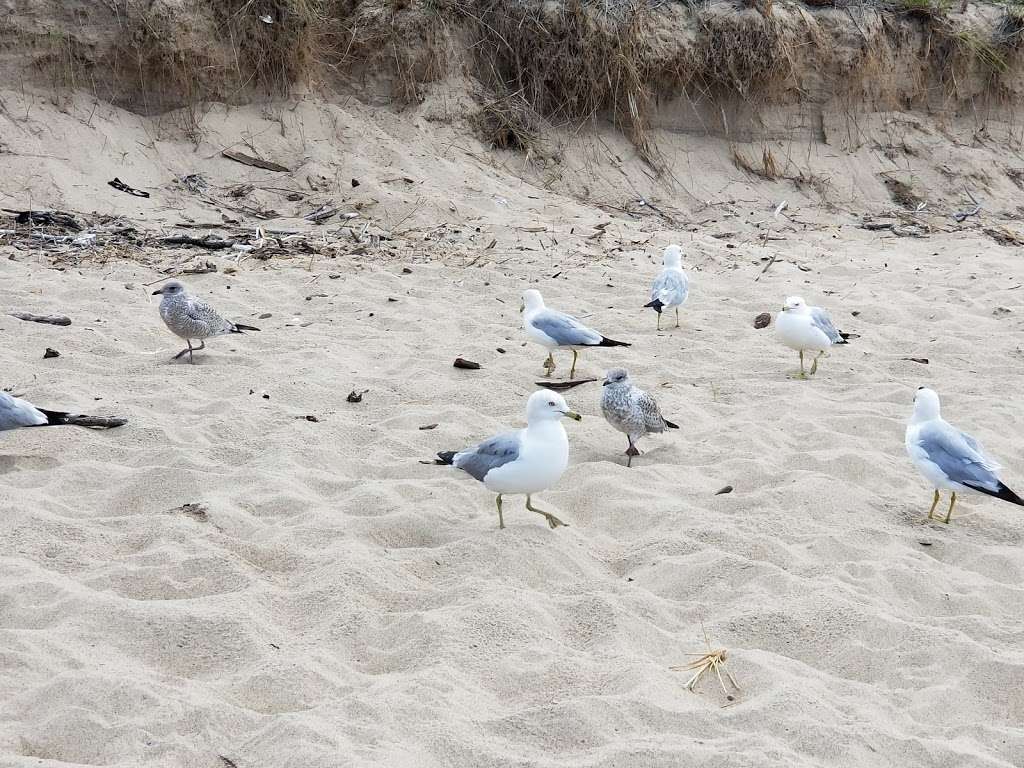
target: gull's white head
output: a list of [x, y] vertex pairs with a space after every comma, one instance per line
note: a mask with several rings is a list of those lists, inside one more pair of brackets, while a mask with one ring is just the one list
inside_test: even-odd
[[935, 419], [940, 417], [940, 402], [938, 394], [934, 390], [922, 386], [918, 388], [914, 400], [914, 408], [911, 421], [916, 423]]
[[672, 268], [677, 268], [681, 267], [682, 250], [680, 246], [676, 244], [671, 244], [665, 248], [663, 255], [663, 263], [665, 267]]
[[562, 396], [550, 390], [542, 389], [532, 394], [528, 400], [526, 410], [528, 423], [533, 424], [545, 421], [557, 421], [567, 416], [579, 422], [581, 415], [570, 410], [566, 402]]
[[782, 311], [785, 312], [789, 311], [798, 313], [806, 310], [807, 306], [803, 298], [798, 296], [791, 296], [786, 298]]
[[179, 281], [171, 280], [165, 283], [162, 287], [154, 291], [151, 295], [175, 296], [180, 295], [185, 293], [185, 287]]
[[543, 299], [539, 291], [535, 289], [526, 289], [522, 295], [522, 302], [521, 311], [532, 312], [541, 309], [545, 306]]
[[627, 370], [622, 368], [607, 370], [602, 386], [606, 386], [623, 385], [627, 386], [631, 384]]

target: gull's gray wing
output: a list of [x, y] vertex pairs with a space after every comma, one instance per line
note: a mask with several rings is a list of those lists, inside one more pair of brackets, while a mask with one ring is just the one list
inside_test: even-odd
[[0, 392], [0, 431], [15, 429], [21, 427], [39, 426], [46, 424], [48, 420], [46, 415], [26, 401], [14, 397], [4, 392]]
[[545, 334], [560, 346], [584, 346], [599, 345], [603, 339], [601, 334], [587, 327], [575, 318], [563, 313], [546, 309], [534, 317], [531, 324], [538, 330]]
[[641, 391], [636, 401], [636, 406], [640, 411], [647, 431], [652, 432], [662, 432], [666, 427], [666, 423], [655, 400], [649, 393]]
[[190, 296], [187, 312], [190, 319], [197, 323], [204, 324], [210, 336], [230, 333], [234, 327], [233, 323], [223, 318], [208, 303]]
[[980, 449], [979, 443], [973, 438], [943, 422], [932, 422], [924, 426], [919, 432], [918, 443], [930, 461], [937, 465], [944, 474], [952, 481], [994, 493], [999, 491], [1001, 484], [997, 475], [999, 466], [985, 455]]
[[671, 270], [665, 269], [653, 282], [650, 295], [652, 301], [659, 300], [666, 306], [681, 305], [685, 300], [688, 292], [688, 280], [685, 274], [673, 269]]
[[484, 477], [493, 469], [500, 467], [517, 459], [519, 455], [520, 445], [520, 430], [496, 435], [470, 449], [460, 452], [453, 457], [452, 464], [465, 471], [479, 481], [483, 481]]
[[835, 327], [827, 311], [819, 307], [811, 307], [811, 314], [813, 325], [826, 334], [832, 343], [843, 343], [843, 338], [840, 333]]

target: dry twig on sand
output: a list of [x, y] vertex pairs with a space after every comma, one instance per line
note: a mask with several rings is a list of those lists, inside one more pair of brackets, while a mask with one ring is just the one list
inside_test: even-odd
[[684, 686], [692, 692], [702, 676], [712, 670], [717, 676], [724, 692], [728, 694], [729, 690], [725, 682], [726, 677], [737, 691], [741, 689], [733, 676], [724, 666], [727, 659], [727, 652], [725, 648], [713, 650], [706, 631], [701, 625], [708, 651], [704, 653], [687, 653], [686, 655], [699, 657], [688, 664], [670, 667], [673, 671], [693, 671], [694, 673]]

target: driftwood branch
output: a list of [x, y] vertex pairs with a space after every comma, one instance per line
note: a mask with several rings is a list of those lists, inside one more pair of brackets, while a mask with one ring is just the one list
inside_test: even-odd
[[556, 391], [562, 391], [570, 389], [580, 385], [597, 381], [597, 378], [588, 378], [590, 379], [562, 381], [535, 382], [536, 386]]
[[28, 321], [48, 324], [60, 326], [68, 326], [72, 324], [71, 319], [65, 316], [59, 315], [38, 315], [22, 312], [10, 312], [9, 315], [24, 321]]
[[97, 429], [109, 429], [119, 427], [128, 423], [127, 419], [112, 417], [104, 417], [81, 415], [69, 415], [67, 417], [67, 423], [71, 425]]

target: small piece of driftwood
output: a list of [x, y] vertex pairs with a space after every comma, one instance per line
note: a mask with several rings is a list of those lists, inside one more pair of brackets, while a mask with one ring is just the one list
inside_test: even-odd
[[127, 419], [111, 417], [104, 417], [81, 415], [69, 415], [67, 418], [67, 423], [72, 425], [97, 429], [110, 429], [122, 426], [128, 423]]
[[276, 172], [290, 172], [289, 168], [270, 161], [267, 161], [245, 154], [226, 149], [221, 152], [224, 157], [246, 165]]
[[9, 315], [24, 321], [28, 321], [48, 324], [60, 326], [68, 326], [72, 324], [71, 319], [65, 316], [59, 315], [38, 315], [22, 312], [10, 312]]
[[561, 381], [535, 382], [536, 386], [557, 391], [562, 391], [570, 389], [583, 384], [595, 382], [599, 379], [593, 378], [588, 379]]
[[199, 238], [186, 235], [178, 235], [162, 238], [160, 242], [164, 245], [188, 245], [200, 247], [212, 250], [228, 249], [234, 245], [236, 241], [210, 236]]

